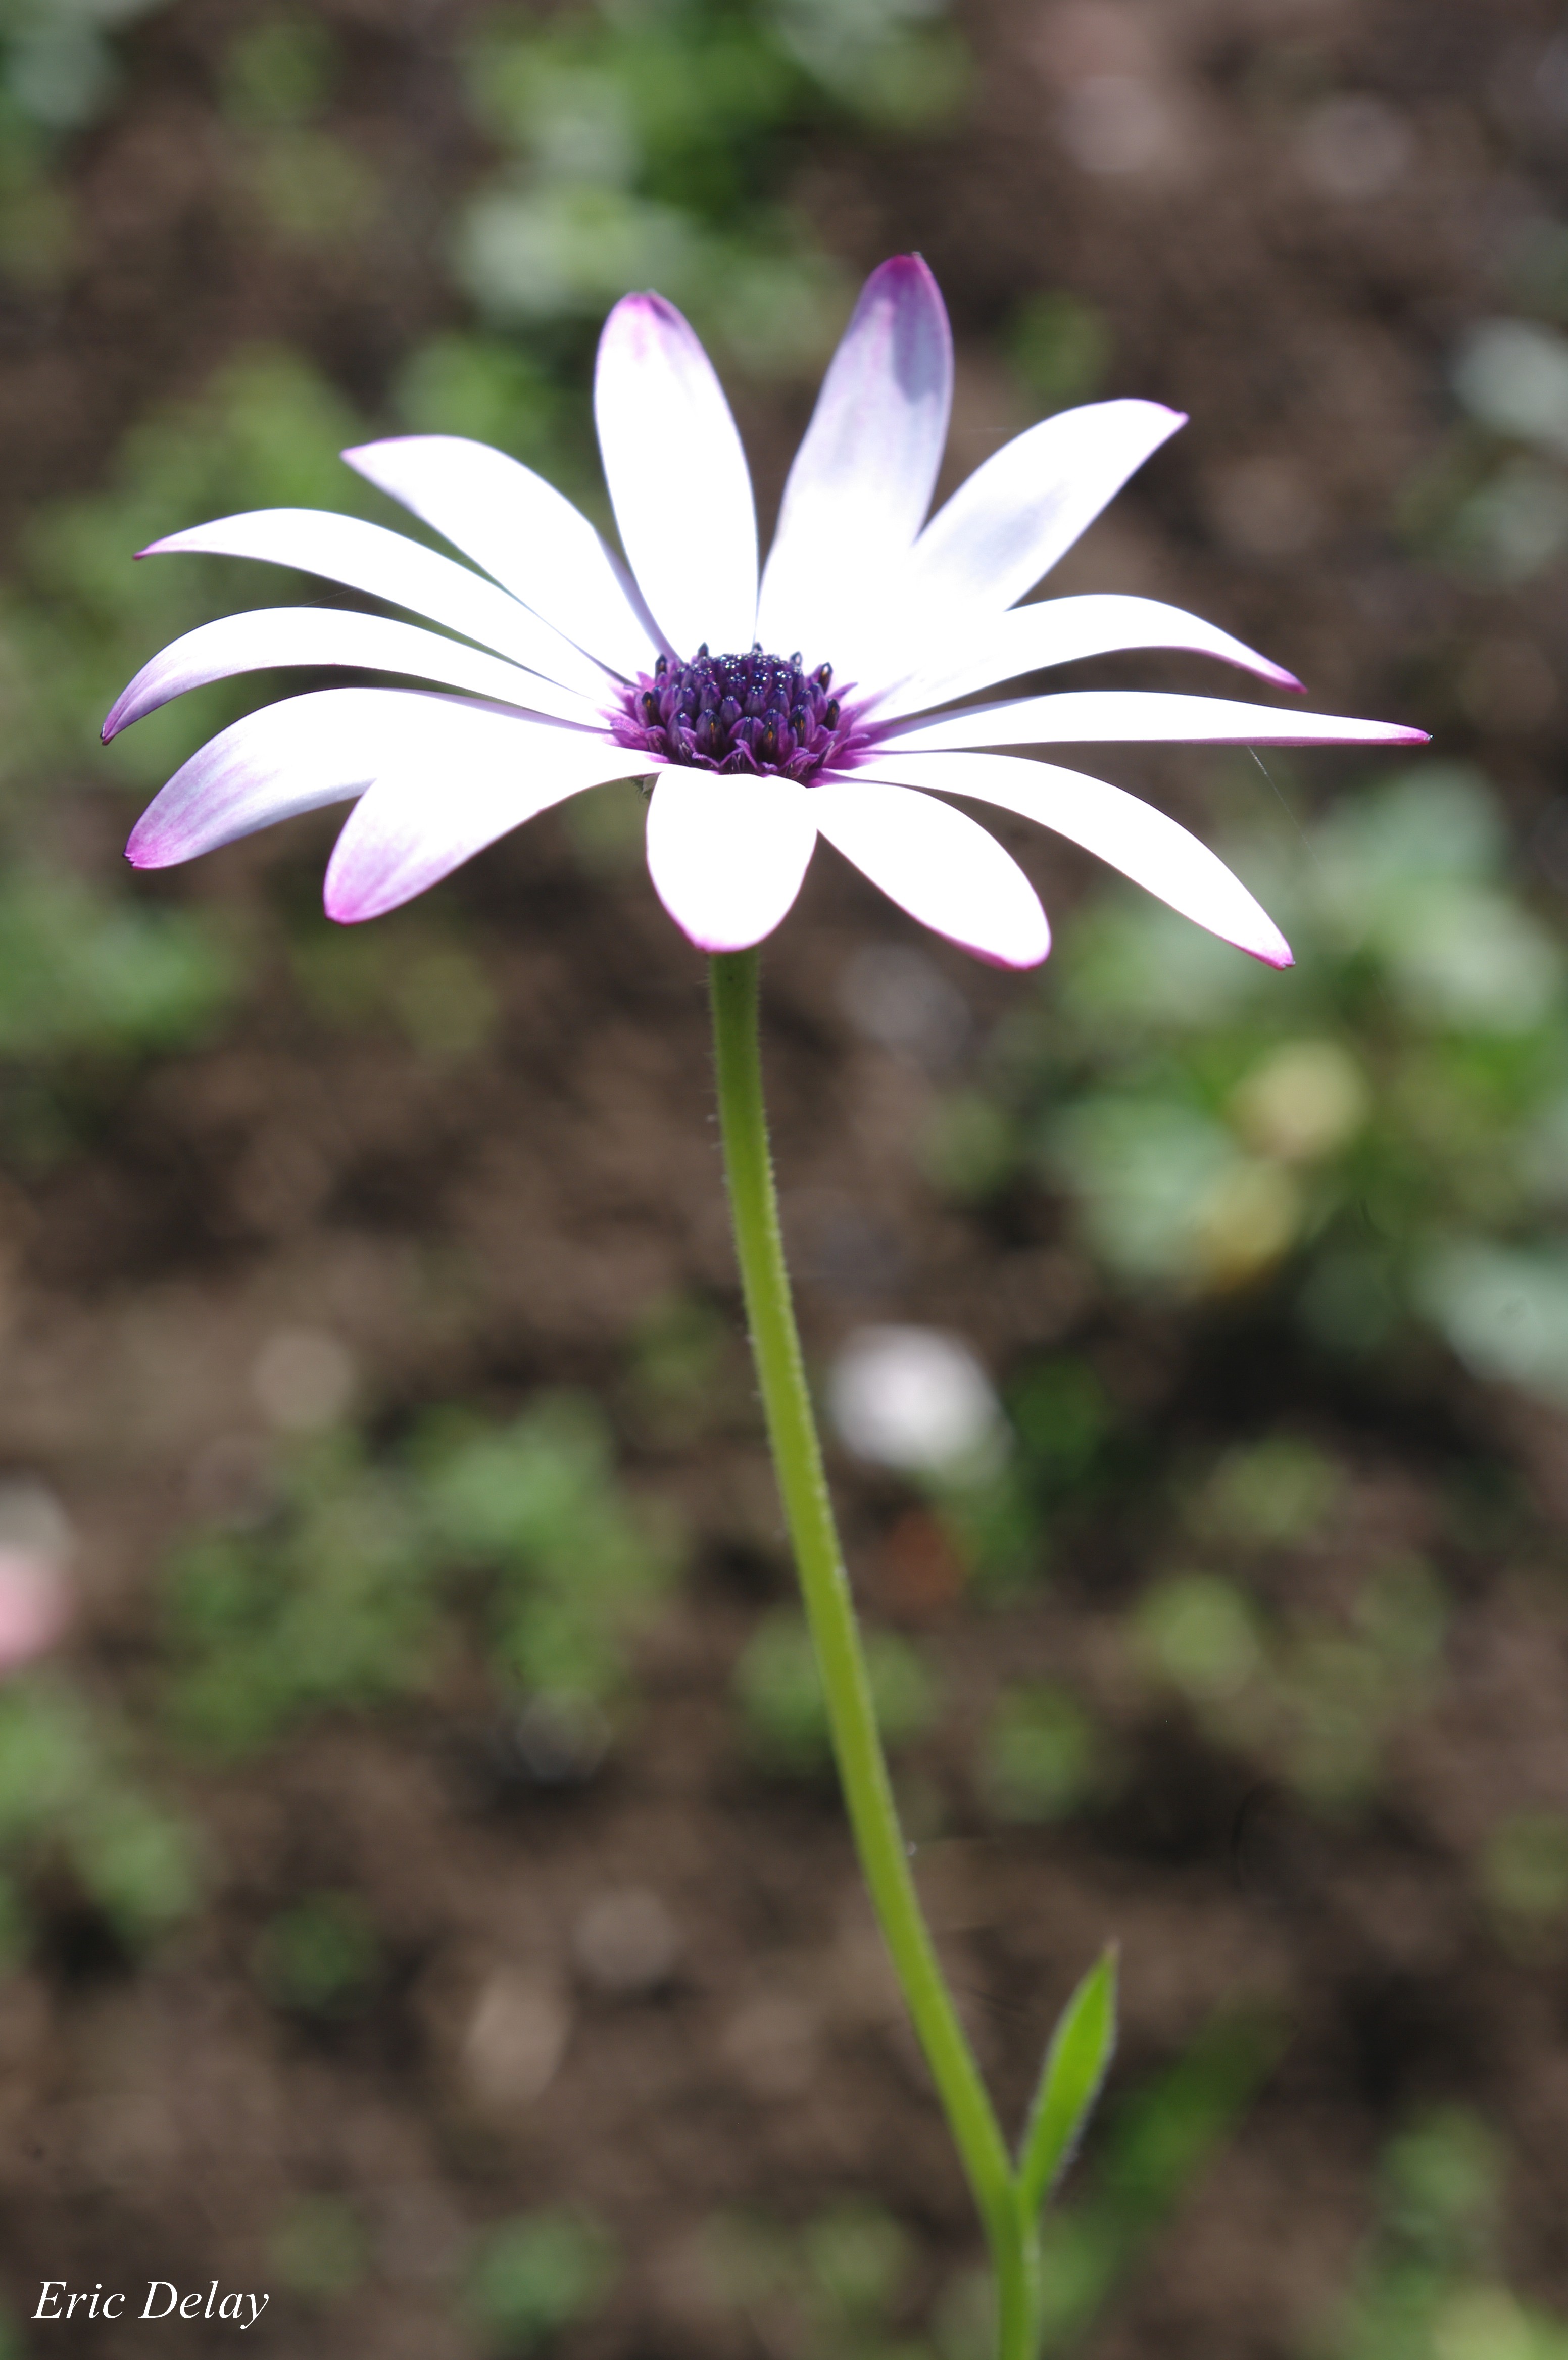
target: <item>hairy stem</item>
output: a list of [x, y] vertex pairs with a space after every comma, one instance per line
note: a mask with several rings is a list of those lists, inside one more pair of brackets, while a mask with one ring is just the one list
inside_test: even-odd
[[997, 2278], [999, 2360], [1034, 2360], [1036, 2235], [1024, 2216], [1004, 2142], [941, 1971], [917, 1898], [879, 1733], [862, 1648], [830, 1504], [799, 1343], [777, 1211], [762, 1084], [758, 1018], [758, 957], [753, 950], [712, 956], [710, 973], [720, 1123], [731, 1209], [749, 1326], [772, 1451], [824, 1690], [836, 1759], [861, 1868], [915, 2028], [936, 2084], [985, 2230]]

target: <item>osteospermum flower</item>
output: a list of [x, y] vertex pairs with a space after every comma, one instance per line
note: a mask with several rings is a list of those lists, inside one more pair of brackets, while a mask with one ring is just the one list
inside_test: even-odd
[[773, 931], [793, 904], [820, 836], [915, 918], [984, 959], [1024, 967], [1046, 956], [1050, 934], [1036, 892], [1007, 851], [949, 795], [1025, 815], [1085, 847], [1197, 922], [1272, 965], [1290, 962], [1285, 940], [1244, 885], [1185, 828], [1112, 783], [1001, 748], [1119, 741], [1419, 742], [1411, 728], [1192, 695], [1098, 689], [959, 701], [1086, 655], [1158, 646], [1206, 653], [1294, 690], [1293, 676], [1211, 624], [1146, 597], [1083, 595], [1019, 605], [1138, 467], [1184, 421], [1161, 404], [1124, 399], [1070, 410], [1032, 427], [992, 456], [927, 520], [948, 428], [951, 336], [939, 290], [919, 257], [903, 257], [872, 274], [835, 355], [786, 485], [776, 535], [760, 581], [751, 485], [739, 435], [715, 371], [685, 319], [656, 293], [628, 295], [610, 312], [598, 348], [595, 401], [599, 444], [625, 563], [572, 505], [524, 464], [470, 440], [422, 435], [368, 443], [344, 457], [473, 562], [465, 565], [378, 525], [321, 510], [266, 509], [172, 534], [146, 552], [202, 552], [281, 563], [367, 593], [442, 628], [334, 608], [280, 607], [239, 614], [191, 631], [143, 668], [107, 716], [105, 738], [192, 686], [268, 666], [340, 666], [432, 682], [443, 692], [360, 685], [318, 690], [267, 706], [221, 732], [180, 769], [133, 831], [126, 853], [140, 867], [172, 865], [316, 805], [357, 798], [326, 870], [327, 913], [353, 923], [398, 907], [533, 814], [607, 781], [648, 779], [647, 860], [659, 898], [692, 942], [711, 952], [746, 949]]

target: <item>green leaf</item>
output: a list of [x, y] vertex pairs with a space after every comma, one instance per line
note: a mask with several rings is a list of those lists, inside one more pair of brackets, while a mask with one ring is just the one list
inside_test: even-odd
[[1044, 2205], [1073, 2156], [1114, 2053], [1118, 1951], [1113, 1943], [1076, 1988], [1053, 2033], [1020, 2149], [1018, 2187], [1025, 2219], [1031, 2222]]

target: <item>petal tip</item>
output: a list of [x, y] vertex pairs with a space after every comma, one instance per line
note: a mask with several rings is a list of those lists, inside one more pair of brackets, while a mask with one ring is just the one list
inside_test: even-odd
[[654, 321], [663, 327], [684, 323], [683, 316], [670, 300], [653, 290], [632, 290], [620, 299], [607, 317], [606, 327], [618, 321]]
[[917, 250], [890, 257], [873, 269], [866, 282], [868, 286], [893, 281], [914, 281], [923, 286], [935, 283], [934, 275], [925, 258]]
[[981, 963], [1011, 972], [1025, 972], [1038, 967], [1048, 957], [1053, 944], [1048, 935], [1042, 945], [1028, 950], [1007, 953], [966, 943], [959, 945]]
[[[1043, 964], [1053, 947], [1053, 937], [1048, 918], [1036, 899], [1035, 914], [1038, 923], [1029, 923], [1015, 932], [1014, 942], [1005, 945], [994, 941], [981, 945], [957, 934], [947, 936], [981, 962], [1009, 971], [1027, 971]], [[932, 930], [941, 934], [946, 930], [934, 924]]]
[[392, 453], [402, 447], [422, 442], [457, 441], [463, 438], [408, 435], [374, 438], [361, 444], [344, 447], [339, 453], [340, 459], [360, 475], [369, 476], [376, 463], [383, 453]]
[[358, 892], [334, 880], [329, 873], [323, 889], [323, 906], [328, 919], [341, 925], [357, 924], [379, 913], [370, 895], [363, 891]]

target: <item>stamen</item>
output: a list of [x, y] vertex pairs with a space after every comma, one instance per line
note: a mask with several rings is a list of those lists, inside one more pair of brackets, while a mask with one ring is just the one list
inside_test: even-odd
[[839, 698], [827, 695], [834, 668], [827, 662], [806, 675], [798, 650], [786, 660], [765, 651], [758, 641], [744, 654], [712, 655], [706, 641], [685, 665], [661, 653], [652, 671], [621, 692], [622, 716], [615, 724], [618, 740], [677, 764], [711, 769], [723, 773], [781, 774], [804, 781], [842, 759], [854, 735]]

